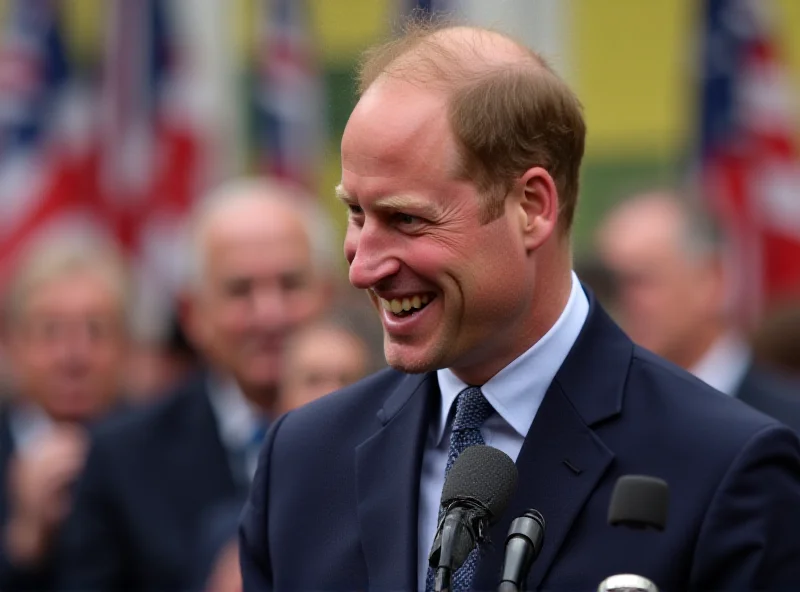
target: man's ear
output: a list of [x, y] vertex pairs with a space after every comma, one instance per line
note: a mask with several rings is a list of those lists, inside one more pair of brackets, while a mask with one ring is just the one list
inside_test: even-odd
[[522, 229], [523, 241], [526, 249], [530, 251], [537, 249], [548, 240], [558, 224], [559, 202], [558, 194], [554, 181], [548, 172], [543, 167], [533, 167], [525, 172], [519, 179], [516, 186]]

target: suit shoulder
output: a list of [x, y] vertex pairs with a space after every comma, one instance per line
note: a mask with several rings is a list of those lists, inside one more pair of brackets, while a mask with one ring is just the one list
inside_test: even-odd
[[295, 410], [291, 413], [295, 420], [306, 418], [310, 420], [319, 417], [329, 417], [331, 413], [349, 413], [355, 410], [363, 410], [368, 408], [377, 412], [383, 403], [387, 394], [395, 390], [409, 375], [403, 373], [390, 368], [385, 368], [350, 385], [326, 395]]
[[629, 389], [629, 395], [658, 399], [663, 408], [666, 418], [680, 422], [680, 430], [684, 434], [694, 431], [707, 435], [709, 429], [715, 430], [715, 440], [721, 443], [748, 440], [753, 434], [771, 426], [778, 427], [782, 425], [773, 418], [753, 408], [734, 397], [720, 392], [685, 370], [637, 345], [633, 354]]
[[737, 391], [737, 397], [744, 402], [784, 423], [800, 433], [800, 383], [797, 379], [751, 366], [746, 373]]
[[340, 431], [345, 432], [372, 421], [383, 406], [388, 396], [409, 381], [414, 381], [415, 377], [390, 368], [385, 368], [337, 391], [333, 392], [288, 413], [282, 425], [282, 433], [315, 434], [321, 432]]
[[155, 402], [143, 404], [139, 407], [124, 409], [101, 421], [92, 430], [92, 439], [96, 446], [108, 446], [115, 447], [133, 445], [157, 436], [161, 433], [167, 433], [182, 421], [185, 411], [197, 397], [204, 396], [205, 392], [200, 381], [196, 379], [192, 379], [178, 386]]

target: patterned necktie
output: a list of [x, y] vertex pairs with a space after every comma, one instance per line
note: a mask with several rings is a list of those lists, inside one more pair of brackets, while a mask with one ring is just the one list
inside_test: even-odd
[[[484, 397], [479, 387], [468, 387], [458, 395], [456, 403], [456, 412], [452, 427], [449, 451], [445, 475], [445, 479], [457, 457], [467, 448], [474, 445], [481, 445], [485, 444], [479, 428], [493, 412], [491, 405]], [[469, 591], [471, 586], [477, 568], [478, 558], [478, 550], [474, 548], [462, 566], [451, 577], [451, 591], [456, 592]], [[435, 572], [429, 567], [427, 576], [426, 587], [426, 592], [433, 592]], [[443, 511], [439, 510], [439, 520], [441, 520]]]

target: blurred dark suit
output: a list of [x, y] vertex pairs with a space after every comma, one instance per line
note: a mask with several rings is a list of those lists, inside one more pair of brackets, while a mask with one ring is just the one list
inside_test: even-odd
[[206, 376], [202, 374], [193, 378], [174, 393], [151, 407], [133, 412], [128, 416], [96, 429], [85, 471], [78, 484], [74, 509], [64, 529], [58, 572], [58, 589], [79, 591], [151, 591], [183, 590], [188, 588], [197, 553], [198, 537], [206, 527], [204, 523], [213, 508], [243, 494], [244, 484], [234, 476], [228, 454], [221, 441], [208, 393]]
[[800, 382], [769, 372], [762, 370], [751, 364], [734, 394], [739, 399], [754, 408], [780, 421], [800, 433]]

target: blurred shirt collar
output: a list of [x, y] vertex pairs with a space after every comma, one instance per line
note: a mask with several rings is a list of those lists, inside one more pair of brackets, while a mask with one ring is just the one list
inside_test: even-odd
[[250, 442], [252, 434], [267, 422], [267, 418], [258, 411], [256, 407], [247, 400], [234, 380], [216, 375], [211, 375], [209, 379], [208, 389], [210, 401], [217, 425], [220, 439], [227, 450], [239, 450]]
[[52, 430], [55, 425], [47, 414], [37, 405], [27, 402], [13, 402], [9, 414], [9, 427], [14, 447], [17, 451], [22, 452]]
[[728, 395], [735, 395], [751, 363], [751, 352], [746, 342], [740, 336], [733, 332], [729, 332], [718, 339], [695, 366], [690, 369], [691, 373], [714, 388]]

